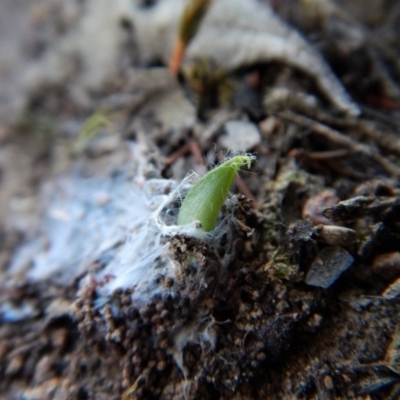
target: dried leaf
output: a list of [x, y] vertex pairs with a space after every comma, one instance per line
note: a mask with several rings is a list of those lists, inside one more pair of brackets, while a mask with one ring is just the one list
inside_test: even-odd
[[[204, 59], [213, 61], [215, 65], [227, 72], [254, 65], [276, 61], [289, 65], [300, 70], [313, 77], [320, 89], [338, 109], [352, 115], [358, 115], [360, 111], [357, 105], [353, 102], [343, 86], [318, 51], [309, 44], [303, 36], [280, 19], [266, 3], [253, 0], [217, 0], [211, 5], [200, 26], [195, 36], [187, 47], [183, 68]], [[149, 11], [134, 10], [132, 14], [133, 24], [137, 33], [139, 45], [143, 57], [149, 60], [159, 57], [168, 63], [171, 57], [177, 27], [186, 3], [181, 0], [160, 1]]]

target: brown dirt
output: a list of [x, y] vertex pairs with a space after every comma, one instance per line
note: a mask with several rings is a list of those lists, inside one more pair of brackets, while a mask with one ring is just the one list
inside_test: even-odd
[[[28, 302], [34, 311], [14, 323], [0, 313], [0, 399], [290, 399], [395, 399], [400, 397], [399, 335], [400, 223], [400, 98], [395, 96], [400, 84], [397, 25], [381, 11], [373, 21], [360, 0], [350, 7], [355, 16], [341, 26], [335, 14], [326, 19], [307, 14], [289, 1], [276, 4], [276, 11], [310, 38], [320, 38], [322, 53], [364, 111], [358, 119], [337, 114], [321, 96], [321, 108], [310, 108], [300, 101], [267, 107], [260, 100], [266, 89], [283, 82], [319, 97], [311, 78], [278, 63], [259, 65], [235, 72], [228, 79], [233, 94], [228, 105], [204, 82], [203, 92], [192, 93], [189, 82], [177, 83], [166, 70], [156, 72], [139, 64], [134, 42], [124, 21], [124, 51], [118, 60], [119, 71], [101, 87], [77, 94], [79, 79], [68, 75], [62, 83], [41, 85], [27, 94], [22, 112], [13, 124], [3, 124], [0, 133], [0, 302], [20, 307]], [[213, 163], [227, 150], [219, 144], [225, 121], [250, 119], [258, 128], [261, 140], [250, 150], [258, 156], [249, 173], [240, 175], [245, 188], [254, 198], [253, 204], [242, 195], [232, 195], [235, 218], [231, 226], [232, 248], [224, 248], [224, 237], [217, 243], [207, 243], [181, 235], [169, 239], [180, 274], [175, 281], [160, 276], [160, 286], [171, 288], [170, 295], [155, 295], [145, 304], [132, 300], [133, 289], [116, 291], [106, 304], [98, 306], [100, 281], [81, 288], [81, 276], [65, 287], [50, 279], [33, 282], [23, 276], [11, 281], [10, 264], [17, 246], [34, 236], [40, 224], [40, 194], [44, 184], [78, 162], [88, 176], [104, 170], [107, 180], [126, 160], [126, 144], [139, 141], [146, 146], [150, 175], [180, 180], [190, 170], [203, 171], [202, 154]], [[94, 142], [78, 136], [86, 120], [98, 109], [110, 120], [100, 138], [118, 131], [118, 143]], [[346, 53], [337, 29], [345, 36], [359, 21], [372, 36], [382, 32], [379, 45], [364, 43], [352, 53]], [[42, 41], [51, 43], [52, 23], [63, 32], [73, 28], [60, 10], [53, 23], [37, 13], [32, 33], [48, 27]], [[342, 269], [340, 276], [321, 277], [317, 285], [310, 285], [309, 275], [323, 257], [331, 270]], [[400, 16], [395, 2], [381, 1], [378, 10], [389, 9]], [[178, 341], [176, 337], [194, 329], [198, 336]], [[221, 272], [222, 260], [227, 253], [232, 258], [225, 272]], [[51, 16], [57, 1], [38, 11]], [[38, 45], [40, 37], [32, 36], [26, 47]], [[258, 73], [257, 88], [249, 77]], [[180, 107], [184, 108], [184, 117], [178, 112], [167, 118]], [[78, 150], [72, 158], [70, 149], [78, 144]], [[355, 260], [347, 266], [346, 256]]]

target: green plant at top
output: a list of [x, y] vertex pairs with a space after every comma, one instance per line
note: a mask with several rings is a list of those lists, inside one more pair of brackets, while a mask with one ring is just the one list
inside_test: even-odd
[[205, 15], [210, 6], [212, 0], [190, 0], [184, 9], [180, 19], [178, 31], [175, 41], [174, 47], [169, 66], [172, 73], [176, 75], [180, 69], [186, 48], [197, 32]]
[[178, 34], [182, 42], [186, 45], [190, 42], [195, 35], [198, 30], [203, 19], [211, 3], [211, 0], [191, 0], [185, 8], [180, 21]]
[[239, 169], [245, 164], [250, 168], [252, 157], [245, 155], [238, 155], [228, 160], [216, 168], [210, 171], [199, 180], [191, 189], [186, 196], [181, 206], [178, 217], [178, 225], [185, 225], [196, 221], [200, 222], [204, 231], [208, 232], [214, 229], [218, 215], [227, 196], [234, 179]]

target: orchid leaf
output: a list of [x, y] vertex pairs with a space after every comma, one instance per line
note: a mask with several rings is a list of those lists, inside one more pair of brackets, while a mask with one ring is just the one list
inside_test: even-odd
[[199, 180], [190, 190], [182, 203], [178, 217], [178, 225], [185, 225], [196, 221], [200, 222], [204, 231], [208, 232], [214, 229], [218, 215], [227, 196], [234, 179], [239, 169], [245, 164], [249, 169], [252, 161], [251, 156], [242, 155], [231, 158], [216, 168], [210, 171]]

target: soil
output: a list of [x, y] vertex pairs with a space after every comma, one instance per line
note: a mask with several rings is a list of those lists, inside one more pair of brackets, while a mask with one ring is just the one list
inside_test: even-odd
[[[35, 6], [9, 0], [0, 5], [0, 20], [25, 21], [23, 34], [9, 22], [1, 49], [0, 63], [13, 48], [14, 56], [1, 66], [0, 106], [5, 110], [0, 128], [0, 399], [350, 399], [395, 399], [400, 397], [400, 85], [400, 9], [396, 1], [375, 1], [373, 11], [362, 2], [270, 2], [275, 12], [317, 48], [362, 111], [356, 118], [336, 108], [311, 77], [280, 60], [247, 65], [217, 77], [204, 70], [196, 82], [188, 75], [173, 76], [162, 60], [142, 60], [134, 27], [128, 18], [118, 18], [117, 31], [120, 46], [111, 69], [99, 70], [95, 80], [88, 53], [67, 54], [68, 71], [60, 76], [38, 76], [39, 63], [60, 51], [62, 40], [80, 29], [80, 17], [94, 9], [90, 2], [47, 1]], [[157, 281], [160, 288], [144, 301], [135, 296], [135, 287], [117, 289], [104, 301], [103, 289], [114, 276], [96, 279], [112, 254], [124, 245], [120, 236], [86, 264], [32, 278], [35, 239], [44, 237], [46, 209], [51, 207], [53, 192], [63, 177], [94, 177], [100, 181], [131, 183], [141, 164], [142, 180], [159, 179], [181, 181], [189, 171], [202, 172], [236, 150], [239, 140], [241, 149], [257, 156], [249, 172], [242, 172], [221, 215], [230, 216], [227, 234], [208, 241], [183, 234], [166, 237], [177, 272], [173, 278], [160, 274]], [[29, 243], [28, 257], [16, 268], [16, 260]], [[242, 121], [240, 137], [236, 136], [231, 121]], [[273, 88], [289, 90], [285, 96], [272, 97]], [[46, 252], [55, 237], [47, 237], [40, 250]], [[69, 249], [63, 248], [57, 262], [68, 260]], [[140, 163], [130, 149], [140, 145]], [[89, 232], [83, 241], [82, 253], [92, 239]], [[109, 192], [97, 202], [114, 202]], [[74, 195], [63, 193], [64, 201], [73, 201]], [[150, 9], [157, 2], [141, 2]]]

